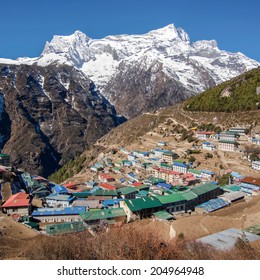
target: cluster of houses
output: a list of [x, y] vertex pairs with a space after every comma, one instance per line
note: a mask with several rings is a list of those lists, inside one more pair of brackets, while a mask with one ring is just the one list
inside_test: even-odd
[[[33, 176], [27, 173], [19, 174], [20, 181], [12, 187], [12, 196], [2, 203], [1, 207], [3, 212], [36, 228], [36, 224], [45, 229], [46, 233], [51, 234], [79, 231], [94, 227], [101, 224], [112, 224], [118, 221], [131, 221], [153, 216], [157, 219], [166, 220], [173, 219], [177, 215], [186, 213], [190, 214], [194, 211], [201, 213], [208, 213], [227, 206], [236, 201], [242, 199], [248, 195], [260, 195], [260, 179], [244, 176], [231, 170], [225, 170], [230, 177], [230, 184], [223, 186], [218, 185], [214, 171], [194, 169], [191, 163], [187, 163], [181, 160], [176, 152], [164, 148], [168, 144], [160, 141], [157, 146], [148, 151], [132, 151], [122, 148], [118, 151], [121, 161], [114, 161], [104, 155], [103, 159], [89, 167], [95, 178], [91, 181], [79, 184], [71, 183], [59, 185], [39, 176]], [[0, 177], [5, 170], [5, 166], [0, 171]], [[231, 137], [231, 132], [222, 137]], [[0, 185], [0, 197], [1, 195], [1, 183]]]
[[[194, 136], [198, 139], [202, 140], [206, 140], [206, 141], [202, 143], [202, 150], [213, 151], [217, 149], [224, 151], [231, 152], [239, 151], [238, 150], [238, 148], [240, 144], [238, 139], [242, 136], [246, 136], [247, 128], [232, 127], [228, 130], [230, 131], [225, 131], [218, 134], [219, 133], [204, 131], [196, 131]], [[260, 145], [260, 132], [255, 132], [253, 131], [252, 133], [243, 139], [247, 141], [248, 145], [249, 144], [251, 143], [255, 145]], [[252, 169], [259, 170], [260, 170], [260, 154], [259, 156], [259, 160], [251, 162]], [[212, 140], [214, 141], [217, 140], [217, 145], [209, 141]]]
[[[239, 144], [238, 141], [237, 141], [240, 135], [245, 135], [245, 133], [246, 129], [242, 128], [230, 128], [230, 130], [219, 133], [204, 131], [199, 131], [195, 132], [195, 137], [201, 140], [208, 140], [204, 142], [203, 141], [202, 148], [209, 151], [212, 151], [216, 149], [232, 152], [237, 150]], [[218, 143], [217, 148], [214, 144], [209, 141], [211, 139], [217, 139]]]

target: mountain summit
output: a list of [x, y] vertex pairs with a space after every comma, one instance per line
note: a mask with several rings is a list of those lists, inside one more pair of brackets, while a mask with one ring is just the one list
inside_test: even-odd
[[[191, 42], [187, 33], [181, 28], [176, 28], [172, 23], [162, 28], [140, 35], [118, 35], [108, 36], [102, 39], [92, 39], [80, 31], [68, 36], [54, 36], [51, 41], [47, 42], [41, 55], [37, 59], [22, 58], [11, 62], [17, 64], [35, 64], [41, 66], [46, 66], [52, 64], [64, 64], [76, 67], [84, 72], [87, 77], [91, 79], [110, 102], [115, 105], [119, 113], [128, 117], [132, 117], [148, 110], [170, 105], [197, 94], [209, 88], [259, 66], [259, 62], [253, 60], [240, 53], [232, 53], [219, 49], [216, 40], [204, 40]], [[11, 63], [10, 60], [0, 60], [4, 63]]]

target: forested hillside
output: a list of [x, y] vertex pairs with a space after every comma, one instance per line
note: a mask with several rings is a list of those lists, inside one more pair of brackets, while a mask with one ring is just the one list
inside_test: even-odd
[[190, 111], [198, 111], [221, 112], [231, 112], [240, 111], [255, 110], [260, 109], [260, 68], [256, 68], [241, 75], [235, 78], [221, 84], [206, 91], [201, 94], [190, 99], [186, 101], [184, 108]]

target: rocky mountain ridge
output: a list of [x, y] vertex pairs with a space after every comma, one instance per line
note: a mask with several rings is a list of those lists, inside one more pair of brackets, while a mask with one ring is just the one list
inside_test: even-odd
[[34, 65], [7, 65], [1, 64], [0, 69], [0, 150], [11, 155], [12, 160], [14, 164], [31, 172], [47, 176], [56, 170], [64, 163], [84, 151], [87, 147], [125, 119], [118, 117], [114, 108], [97, 90], [94, 83], [87, 78], [81, 71], [71, 66], [59, 65], [42, 67]]
[[133, 117], [143, 112], [174, 104], [200, 92], [249, 70], [258, 67], [260, 64], [240, 53], [233, 53], [225, 51], [219, 49], [215, 40], [204, 40], [192, 42], [186, 32], [181, 28], [177, 28], [172, 24], [165, 27], [140, 35], [120, 35], [110, 36], [100, 39], [92, 39], [82, 32], [78, 31], [69, 36], [54, 36], [51, 41], [47, 42], [41, 55], [37, 58], [20, 58], [15, 61], [1, 59], [2, 62], [20, 64], [33, 64], [44, 66], [55, 64], [70, 65], [82, 70], [97, 86], [101, 92], [116, 108], [119, 112], [127, 117]]

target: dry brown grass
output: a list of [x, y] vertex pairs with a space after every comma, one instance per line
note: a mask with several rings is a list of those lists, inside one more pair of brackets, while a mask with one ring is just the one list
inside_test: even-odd
[[[100, 260], [104, 260], [108, 259], [113, 260], [167, 260], [171, 259], [174, 260], [179, 259], [188, 260], [207, 259], [211, 260], [226, 259], [236, 260], [245, 259], [260, 259], [260, 242], [249, 244], [240, 240], [234, 249], [229, 251], [218, 251], [193, 241], [177, 238], [167, 243], [163, 242], [151, 231], [146, 231], [142, 233], [137, 230], [128, 230], [124, 227], [119, 228], [115, 228], [91, 238], [85, 233], [73, 234], [55, 237], [50, 237], [42, 235], [30, 240], [23, 240], [13, 243], [11, 240], [0, 238], [0, 250], [2, 259], [7, 259], [14, 258], [36, 260], [83, 260], [87, 259]], [[10, 254], [10, 250], [5, 250], [9, 246], [15, 247], [16, 256]]]

